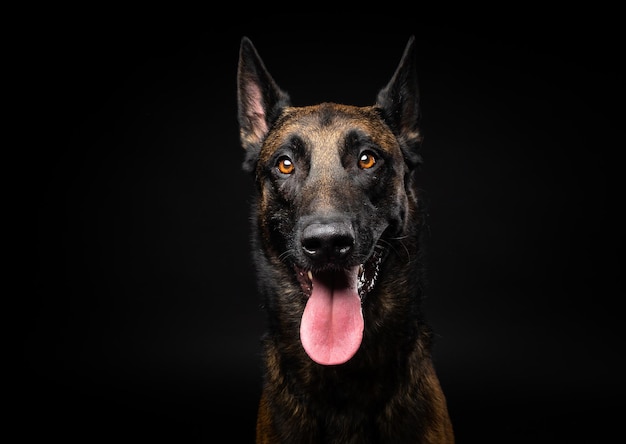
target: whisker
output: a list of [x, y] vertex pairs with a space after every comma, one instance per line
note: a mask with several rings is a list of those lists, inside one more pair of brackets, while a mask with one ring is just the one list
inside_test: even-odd
[[412, 262], [412, 258], [408, 249], [404, 243], [403, 240], [408, 238], [408, 236], [401, 236], [399, 237], [390, 238], [389, 240], [394, 241], [393, 243], [385, 239], [379, 239], [379, 243], [375, 247], [385, 248], [381, 245], [378, 245], [384, 243], [387, 247], [391, 249], [400, 257], [400, 253], [394, 244], [399, 244], [402, 248], [409, 264]]
[[279, 255], [278, 259], [282, 262], [287, 262], [287, 258], [288, 259], [292, 256], [292, 252], [289, 250], [287, 250], [285, 251]]

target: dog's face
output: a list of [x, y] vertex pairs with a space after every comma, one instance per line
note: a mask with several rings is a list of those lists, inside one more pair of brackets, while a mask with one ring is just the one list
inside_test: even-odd
[[420, 139], [417, 129], [417, 89], [412, 58], [412, 38], [392, 81], [379, 93], [377, 103], [369, 108], [326, 103], [305, 107], [291, 107], [287, 93], [280, 90], [268, 73], [249, 40], [243, 38], [239, 70], [239, 115], [242, 143], [247, 152], [245, 168], [254, 173], [259, 192], [256, 215], [261, 244], [267, 256], [292, 274], [290, 281], [302, 296], [300, 339], [305, 350], [314, 361], [323, 364], [340, 364], [350, 359], [360, 346], [364, 327], [362, 306], [375, 286], [380, 264], [384, 259], [391, 241], [404, 235], [409, 214], [416, 204], [412, 186], [412, 173], [419, 160], [416, 150]]
[[271, 240], [270, 245], [301, 270], [316, 272], [349, 268], [364, 264], [372, 255], [377, 242], [386, 229], [395, 234], [399, 231], [407, 209], [407, 200], [403, 180], [407, 168], [395, 138], [374, 109], [323, 104], [310, 107], [285, 109], [262, 146], [256, 168], [256, 175], [261, 187], [261, 211], [264, 236]]

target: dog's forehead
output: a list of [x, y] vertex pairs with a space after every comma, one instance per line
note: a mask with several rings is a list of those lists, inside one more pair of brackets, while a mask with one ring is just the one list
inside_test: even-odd
[[384, 150], [391, 151], [399, 149], [398, 142], [389, 128], [384, 122], [374, 107], [361, 107], [328, 103], [318, 105], [302, 107], [290, 107], [285, 109], [282, 115], [268, 136], [261, 155], [262, 158], [269, 158], [274, 151], [287, 144], [294, 136], [310, 144], [312, 149], [334, 148], [341, 144], [348, 134], [356, 132], [370, 140]]

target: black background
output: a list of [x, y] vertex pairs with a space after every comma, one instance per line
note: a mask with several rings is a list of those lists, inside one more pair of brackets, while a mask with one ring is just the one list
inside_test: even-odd
[[243, 171], [236, 118], [236, 67], [241, 36], [249, 35], [279, 85], [290, 93], [295, 106], [327, 101], [369, 106], [395, 70], [410, 34], [416, 36], [424, 131], [422, 186], [430, 199], [429, 282], [424, 308], [436, 334], [435, 361], [460, 443], [590, 442], [611, 436], [624, 412], [623, 354], [620, 300], [624, 293], [620, 255], [623, 250], [623, 197], [617, 190], [616, 168], [623, 146], [623, 121], [614, 113], [623, 81], [618, 71], [617, 30], [595, 18], [584, 21], [502, 17], [496, 22], [418, 23], [405, 17], [258, 17], [252, 26], [207, 13], [205, 23], [146, 18], [97, 20], [92, 16], [54, 24], [39, 36], [33, 58], [36, 97], [29, 104], [40, 122], [36, 132], [46, 141], [27, 151], [33, 193], [28, 204], [36, 213], [35, 273], [25, 297], [23, 355], [17, 410], [25, 422], [22, 433], [60, 437], [66, 442], [253, 442], [256, 407], [260, 390], [259, 340], [264, 322], [255, 290], [249, 253], [248, 206], [252, 183]]

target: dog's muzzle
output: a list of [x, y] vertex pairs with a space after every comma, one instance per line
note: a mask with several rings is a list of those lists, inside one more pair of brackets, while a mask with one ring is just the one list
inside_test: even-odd
[[365, 261], [361, 262], [356, 259], [355, 248], [356, 241], [355, 232], [351, 224], [347, 222], [340, 221], [336, 222], [313, 222], [306, 226], [302, 231], [300, 243], [306, 264], [295, 266], [299, 282], [306, 296], [310, 296], [314, 274], [327, 275], [332, 271], [338, 272], [353, 269], [357, 270], [357, 283], [359, 296], [362, 300], [375, 286], [381, 264], [386, 254], [386, 249], [379, 243], [374, 247], [372, 252]]

